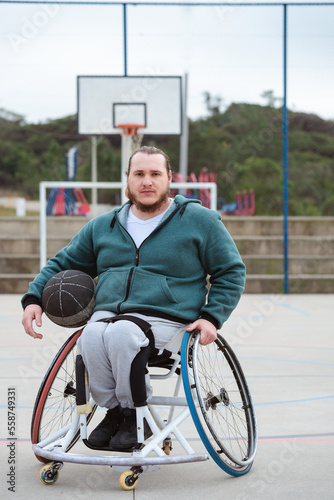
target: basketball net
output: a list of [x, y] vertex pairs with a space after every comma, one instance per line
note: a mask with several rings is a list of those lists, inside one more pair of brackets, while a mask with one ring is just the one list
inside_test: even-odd
[[122, 136], [123, 137], [127, 137], [128, 139], [127, 141], [123, 141], [128, 143], [128, 150], [132, 155], [136, 150], [140, 148], [144, 134], [142, 129], [145, 128], [145, 125], [137, 124], [119, 124], [118, 127]]
[[[145, 127], [145, 125], [137, 124], [119, 124], [118, 127], [120, 131], [122, 139], [122, 150], [121, 154], [122, 158], [121, 162], [122, 164], [122, 181], [126, 187], [127, 178], [126, 171], [127, 173], [128, 162], [130, 157], [140, 146], [144, 135], [143, 130]], [[127, 199], [124, 189], [122, 192], [122, 205]]]

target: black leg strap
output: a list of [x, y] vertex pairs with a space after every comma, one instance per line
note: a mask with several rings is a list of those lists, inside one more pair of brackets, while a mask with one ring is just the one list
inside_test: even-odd
[[145, 406], [147, 403], [147, 396], [145, 376], [148, 371], [147, 367], [150, 356], [156, 356], [159, 351], [155, 346], [154, 336], [149, 323], [142, 319], [135, 316], [129, 315], [120, 315], [99, 320], [99, 321], [109, 323], [114, 323], [121, 320], [131, 321], [137, 325], [145, 334], [149, 341], [149, 345], [142, 348], [133, 360], [130, 373], [130, 384], [132, 397], [135, 407]]
[[130, 378], [130, 384], [132, 397], [135, 407], [141, 407], [147, 405], [147, 396], [145, 375], [148, 373], [147, 366], [151, 351], [150, 345], [142, 348], [141, 349], [134, 359], [131, 365]]
[[80, 406], [86, 404], [85, 380], [85, 367], [82, 356], [79, 353], [76, 357], [76, 402], [77, 406]]
[[114, 323], [121, 320], [131, 321], [137, 325], [144, 333], [149, 340], [149, 344], [151, 348], [151, 355], [155, 355], [160, 351], [155, 348], [155, 344], [154, 337], [153, 333], [151, 329], [151, 325], [146, 321], [138, 317], [131, 315], [124, 314], [98, 320], [98, 321], [103, 322], [110, 323]]

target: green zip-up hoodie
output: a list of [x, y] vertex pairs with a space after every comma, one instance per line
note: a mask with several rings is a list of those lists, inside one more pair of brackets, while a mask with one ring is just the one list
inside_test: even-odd
[[[222, 222], [219, 213], [202, 207], [198, 200], [190, 200], [178, 195], [158, 226], [144, 241], [138, 249], [125, 227], [130, 201], [119, 208], [90, 220], [74, 237], [69, 244], [53, 257], [29, 286], [29, 290], [21, 300], [24, 307], [31, 303], [41, 303], [41, 295], [46, 282], [56, 273], [66, 269], [77, 269], [85, 272], [94, 278], [98, 277], [95, 296], [96, 302], [95, 311], [106, 310], [117, 313], [140, 312], [186, 323], [194, 321], [200, 317], [211, 321], [217, 328], [221, 327], [236, 306], [243, 291], [245, 282], [245, 268], [235, 244]], [[209, 293], [207, 287], [207, 276], [210, 277]]]

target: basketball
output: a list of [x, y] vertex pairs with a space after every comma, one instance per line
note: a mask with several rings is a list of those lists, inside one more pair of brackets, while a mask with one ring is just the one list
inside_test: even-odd
[[95, 282], [89, 275], [81, 271], [73, 270], [65, 270], [54, 275], [45, 285], [42, 295], [42, 306], [43, 310], [49, 319], [56, 324], [64, 327], [73, 328], [79, 327], [85, 324], [92, 314], [95, 306], [95, 299], [94, 295], [95, 287]]

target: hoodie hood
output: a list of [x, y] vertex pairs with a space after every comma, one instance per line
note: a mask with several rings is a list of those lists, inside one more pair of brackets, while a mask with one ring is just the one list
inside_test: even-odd
[[[162, 223], [171, 216], [180, 210], [180, 215], [182, 216], [186, 208], [189, 203], [195, 203], [201, 205], [201, 201], [196, 199], [188, 199], [181, 195], [176, 195], [174, 199], [174, 203], [171, 204], [164, 216], [161, 222]], [[128, 201], [120, 207], [114, 210], [117, 216], [120, 223], [126, 228], [126, 222], [129, 209], [131, 205], [131, 201]]]

